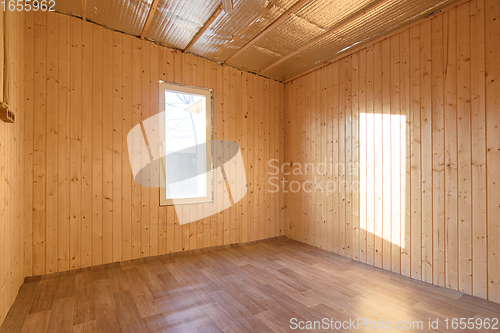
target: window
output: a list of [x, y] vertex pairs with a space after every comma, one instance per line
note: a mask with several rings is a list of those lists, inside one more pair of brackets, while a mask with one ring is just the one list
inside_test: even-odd
[[210, 143], [212, 138], [212, 91], [208, 89], [187, 86], [163, 82], [159, 82], [160, 103], [159, 110], [164, 112], [164, 126], [161, 130], [164, 141], [162, 165], [163, 172], [162, 183], [160, 189], [160, 205], [170, 205], [204, 203], [213, 201], [212, 167]]

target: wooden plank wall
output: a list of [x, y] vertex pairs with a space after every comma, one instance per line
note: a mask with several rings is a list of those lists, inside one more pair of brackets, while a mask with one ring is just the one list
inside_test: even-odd
[[[25, 276], [37, 275], [173, 252], [274, 237], [284, 234], [283, 196], [267, 192], [272, 188], [265, 176], [268, 170], [267, 161], [284, 155], [284, 148], [277, 126], [284, 127], [284, 84], [227, 67], [193, 56], [184, 54], [68, 16], [54, 13], [29, 12], [26, 19], [27, 44], [26, 49], [26, 91], [27, 109], [34, 110], [27, 121], [34, 150], [33, 158], [26, 157], [26, 167], [33, 167], [32, 192], [28, 196], [27, 210], [34, 213], [27, 218], [31, 243], [24, 256]], [[231, 208], [196, 222], [179, 226], [174, 207], [159, 207], [159, 190], [141, 187], [133, 182], [126, 141], [129, 129], [158, 112], [158, 80], [211, 88], [214, 92], [214, 139], [235, 140], [242, 148], [248, 181], [247, 195]], [[202, 204], [183, 207], [186, 211], [209, 209]], [[215, 179], [215, 183], [223, 186], [222, 179]]]
[[[285, 177], [294, 190], [303, 184], [303, 191], [285, 193], [286, 209], [286, 236], [362, 262], [420, 280], [500, 302], [500, 182], [498, 170], [500, 163], [500, 43], [500, 3], [496, 0], [473, 0], [432, 17], [328, 66], [286, 84], [285, 159], [286, 163], [311, 163], [308, 174], [292, 174]], [[335, 182], [336, 190], [322, 192], [309, 190], [326, 179]], [[334, 165], [333, 171], [311, 174], [311, 169], [326, 160], [329, 164]], [[349, 165], [355, 166], [354, 172], [349, 172]]]
[[[9, 104], [16, 114], [16, 123], [10, 124], [0, 121], [0, 296], [0, 326], [4, 319], [9, 309], [16, 297], [20, 286], [24, 280], [24, 268], [22, 260], [24, 250], [25, 226], [22, 222], [26, 212], [24, 208], [25, 186], [25, 175], [32, 172], [24, 169], [23, 161], [25, 157], [24, 135], [26, 128], [24, 124], [27, 116], [24, 112], [24, 65], [24, 13], [15, 11], [9, 13], [9, 38], [10, 86], [9, 84], [10, 96]], [[4, 43], [1, 37], [1, 58], [2, 78], [3, 76]], [[0, 36], [3, 36], [3, 12], [0, 12]]]

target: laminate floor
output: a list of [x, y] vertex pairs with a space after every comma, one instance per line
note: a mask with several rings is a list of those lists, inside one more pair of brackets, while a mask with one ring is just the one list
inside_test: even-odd
[[[282, 237], [244, 245], [228, 246], [135, 260], [27, 279], [1, 328], [0, 332], [247, 332], [283, 332], [300, 331], [298, 326], [307, 328], [307, 321], [319, 321], [323, 329], [316, 325], [316, 331], [378, 331], [392, 324], [392, 330], [401, 332], [430, 331], [428, 322], [438, 319], [439, 328], [432, 332], [460, 331], [452, 328], [452, 318], [472, 318], [475, 324], [490, 322], [489, 333], [496, 318], [500, 317], [500, 305], [457, 292], [413, 280], [341, 257], [310, 246]], [[365, 325], [351, 326], [357, 319], [365, 321]], [[406, 329], [398, 329], [398, 325], [406, 325]]]

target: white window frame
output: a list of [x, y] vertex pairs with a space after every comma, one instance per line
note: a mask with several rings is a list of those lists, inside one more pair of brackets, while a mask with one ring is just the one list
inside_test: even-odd
[[[174, 83], [159, 81], [159, 112], [165, 112], [165, 92], [170, 91], [189, 94], [204, 95], [206, 104], [206, 140], [207, 150], [206, 171], [207, 196], [203, 197], [172, 199], [166, 199], [166, 186], [160, 186], [160, 206], [167, 206], [187, 204], [194, 204], [209, 203], [213, 202], [213, 170], [211, 142], [213, 135], [212, 121], [213, 113], [213, 89], [190, 86]], [[164, 126], [160, 126], [161, 137], [165, 139], [165, 124], [161, 124]]]

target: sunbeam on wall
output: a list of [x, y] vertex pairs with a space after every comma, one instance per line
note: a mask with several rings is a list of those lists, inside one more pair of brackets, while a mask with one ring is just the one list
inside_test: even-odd
[[[396, 247], [403, 248], [407, 245], [401, 231], [405, 230], [406, 222], [404, 213], [406, 208], [406, 173], [407, 153], [406, 138], [407, 134], [406, 125], [406, 116], [402, 115], [365, 113], [360, 113], [360, 120], [360, 208], [360, 228], [374, 235], [376, 239], [385, 240], [392, 245], [392, 250]], [[383, 129], [383, 136], [375, 136], [375, 128]], [[390, 251], [391, 249], [382, 249]]]

